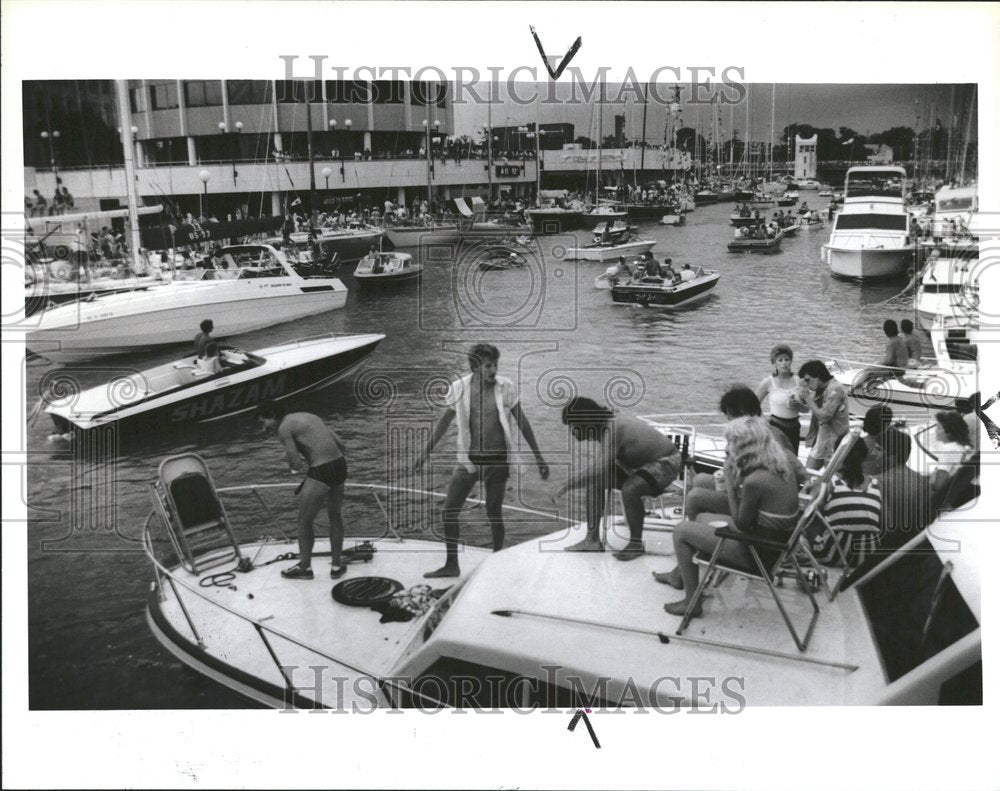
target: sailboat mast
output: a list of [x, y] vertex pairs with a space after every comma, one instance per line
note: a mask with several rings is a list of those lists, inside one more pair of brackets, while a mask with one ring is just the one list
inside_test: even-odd
[[597, 128], [598, 148], [596, 178], [596, 195], [595, 204], [599, 206], [600, 202], [602, 172], [601, 174], [602, 147], [603, 143], [602, 139], [603, 125], [603, 106], [604, 84], [602, 81], [600, 88], [598, 99], [598, 117]]
[[136, 173], [134, 163], [134, 153], [131, 128], [131, 119], [127, 83], [124, 79], [116, 80], [118, 111], [121, 128], [121, 138], [123, 149], [126, 194], [128, 213], [130, 244], [132, 259], [133, 271], [138, 272], [142, 271], [142, 265], [140, 255], [140, 236], [138, 218], [136, 190]]
[[642, 128], [642, 143], [640, 159], [640, 170], [644, 170], [644, 159], [646, 143], [646, 126], [648, 102], [648, 83], [645, 84], [644, 96]]
[[773, 144], [774, 128], [775, 106], [775, 84], [772, 82], [772, 92], [771, 115], [770, 134], [768, 144], [768, 181], [773, 183]]

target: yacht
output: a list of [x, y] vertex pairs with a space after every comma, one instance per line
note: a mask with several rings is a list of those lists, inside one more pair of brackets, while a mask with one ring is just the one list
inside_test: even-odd
[[978, 193], [976, 185], [959, 187], [943, 186], [934, 195], [933, 215], [931, 231], [933, 237], [954, 237], [968, 234], [972, 218], [978, 211]]
[[845, 188], [845, 203], [835, 219], [829, 240], [822, 248], [822, 258], [835, 276], [856, 280], [886, 278], [904, 274], [912, 264], [914, 247], [910, 232], [910, 218], [906, 210], [904, 199], [905, 170], [900, 167], [863, 166], [850, 168], [847, 174]]
[[[289, 582], [279, 572], [293, 563], [297, 546], [294, 537], [235, 538], [257, 534], [262, 519], [253, 484], [216, 490], [206, 464], [193, 453], [164, 458], [153, 488], [153, 511], [145, 521], [143, 547], [153, 569], [145, 616], [155, 638], [182, 664], [257, 703], [279, 709], [370, 711], [377, 708], [583, 708], [654, 707], [665, 714], [688, 706], [741, 708], [769, 706], [982, 704], [981, 580], [984, 573], [987, 508], [974, 502], [906, 538], [873, 563], [845, 576], [829, 568], [829, 591], [814, 595], [792, 583], [771, 590], [731, 572], [709, 588], [702, 615], [685, 630], [681, 616], [664, 613], [663, 603], [679, 596], [650, 577], [675, 565], [671, 531], [679, 518], [665, 509], [645, 519], [646, 554], [626, 564], [609, 551], [625, 546], [628, 534], [623, 518], [612, 514], [602, 520], [605, 552], [564, 552], [585, 534], [586, 525], [554, 522], [553, 531], [495, 553], [469, 545], [462, 550], [460, 577], [427, 580], [421, 574], [441, 558], [442, 544], [413, 535], [414, 528], [430, 534], [433, 526], [408, 523], [406, 536], [395, 529], [393, 513], [426, 514], [429, 522], [436, 510], [426, 499], [445, 495], [348, 481], [347, 498], [373, 530], [344, 541], [346, 576], [332, 584], [319, 558], [330, 550], [326, 538], [316, 539], [314, 579]], [[266, 494], [280, 503], [296, 484], [270, 484]], [[807, 644], [799, 647], [790, 630], [811, 622]], [[219, 574], [238, 570], [236, 585], [210, 584]], [[534, 522], [542, 515], [517, 508]]]
[[926, 263], [917, 289], [916, 306], [919, 324], [924, 329], [930, 331], [936, 320], [942, 317], [964, 317], [971, 320], [978, 315], [979, 295], [978, 281], [973, 274], [979, 257], [960, 253], [952, 255], [946, 247], [935, 249]]
[[592, 243], [578, 247], [566, 248], [566, 257], [573, 260], [604, 262], [618, 259], [622, 257], [640, 256], [650, 251], [656, 244], [655, 240], [639, 239], [636, 230], [625, 222], [605, 222], [594, 229]]
[[192, 340], [202, 319], [212, 319], [218, 336], [232, 336], [344, 307], [348, 289], [335, 277], [304, 278], [294, 270], [282, 252], [267, 244], [222, 247], [219, 256], [223, 268], [194, 270], [186, 274], [198, 279], [180, 280], [142, 290], [87, 299], [46, 310], [26, 339], [27, 349], [54, 362], [81, 361], [146, 350]]

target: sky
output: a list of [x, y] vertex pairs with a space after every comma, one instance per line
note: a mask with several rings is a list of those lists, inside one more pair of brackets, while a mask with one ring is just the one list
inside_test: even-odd
[[[810, 124], [818, 128], [849, 127], [862, 134], [880, 132], [895, 126], [925, 126], [937, 119], [947, 126], [950, 107], [960, 119], [963, 104], [973, 92], [972, 86], [943, 84], [775, 84], [774, 89], [774, 134], [776, 143], [782, 128], [790, 122]], [[597, 125], [595, 102], [553, 105], [542, 103], [519, 104], [504, 96], [506, 92], [501, 83], [501, 100], [492, 106], [492, 125], [509, 126], [533, 123], [539, 114], [541, 123], [569, 122], [575, 125], [577, 134], [594, 138]], [[753, 140], [767, 140], [771, 126], [772, 83], [748, 85], [749, 102], [722, 106], [722, 126], [728, 139], [731, 126], [735, 127], [741, 139], [745, 136], [748, 103]], [[641, 139], [643, 106], [630, 92], [623, 102], [606, 105], [603, 114], [604, 135], [613, 134], [615, 113], [626, 116], [626, 137]], [[490, 111], [484, 103], [455, 104], [455, 135], [472, 134], [486, 124]], [[650, 99], [647, 110], [646, 138], [650, 143], [663, 142], [666, 114], [663, 104]], [[683, 101], [690, 93], [690, 85], [682, 89], [683, 125], [694, 127], [700, 121], [709, 137], [711, 112], [707, 104], [698, 108]], [[519, 94], [530, 97], [539, 91], [534, 82], [518, 86]], [[671, 87], [665, 84], [658, 88], [660, 96], [668, 96]], [[618, 89], [609, 87], [609, 95], [614, 96]], [[544, 98], [548, 89], [542, 85], [541, 94]], [[977, 121], [973, 116], [973, 135]], [[479, 93], [487, 94], [483, 85]]]

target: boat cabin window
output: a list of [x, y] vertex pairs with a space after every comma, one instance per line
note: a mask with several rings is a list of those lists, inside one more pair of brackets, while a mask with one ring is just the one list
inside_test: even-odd
[[883, 563], [880, 570], [858, 587], [860, 600], [869, 621], [883, 667], [889, 682], [897, 680], [980, 626], [952, 579], [946, 555], [940, 556], [926, 539], [890, 563]]
[[881, 230], [906, 231], [908, 218], [904, 215], [867, 213], [863, 214], [841, 214], [836, 218], [835, 230], [839, 231], [846, 230]]
[[448, 707], [489, 709], [500, 708], [618, 708], [616, 704], [596, 696], [596, 689], [576, 689], [553, 684], [537, 678], [524, 676], [505, 670], [443, 655], [412, 682], [412, 691], [401, 691], [400, 708], [436, 708], [435, 700]]
[[876, 197], [888, 197], [902, 199], [903, 195], [903, 184], [898, 174], [892, 173], [882, 173], [877, 172], [853, 175], [849, 175], [845, 194], [847, 198]]
[[965, 197], [955, 197], [939, 199], [936, 203], [935, 212], [953, 212], [968, 211], [974, 209], [974, 200], [970, 195]]
[[927, 283], [922, 286], [924, 293], [933, 294], [931, 293], [946, 294], [956, 294], [961, 292], [962, 288], [962, 284], [948, 283]]

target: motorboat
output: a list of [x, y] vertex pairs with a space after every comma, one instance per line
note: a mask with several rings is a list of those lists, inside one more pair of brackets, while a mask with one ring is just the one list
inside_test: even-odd
[[834, 359], [826, 364], [830, 372], [848, 390], [848, 406], [851, 414], [860, 418], [872, 406], [883, 404], [890, 406], [895, 414], [928, 418], [938, 411], [955, 409], [968, 403], [969, 398], [979, 390], [978, 364], [978, 323], [967, 324], [957, 317], [940, 317], [929, 331], [937, 364], [905, 369], [898, 375], [893, 369]]
[[604, 203], [592, 209], [586, 214], [586, 218], [592, 223], [590, 227], [595, 228], [608, 224], [615, 223], [628, 223], [628, 211], [611, 204]]
[[664, 226], [679, 226], [685, 224], [685, 214], [676, 212], [670, 212], [661, 216], [658, 222], [659, 225]]
[[570, 199], [567, 190], [542, 190], [539, 194], [540, 206], [526, 210], [535, 234], [555, 234], [579, 230], [591, 230], [594, 226], [594, 220], [589, 217], [586, 206], [580, 201]]
[[[342, 557], [347, 574], [332, 586], [321, 563], [330, 548], [326, 538], [316, 539], [313, 580], [284, 581], [279, 573], [296, 559], [296, 538], [279, 533], [259, 537], [261, 525], [274, 523], [272, 505], [285, 507], [296, 483], [216, 487], [204, 460], [191, 453], [164, 458], [150, 492], [154, 505], [142, 529], [144, 551], [152, 567], [145, 617], [154, 637], [176, 660], [253, 702], [278, 709], [368, 712], [380, 708], [542, 709], [546, 707], [604, 709], [650, 707], [667, 714], [685, 707], [729, 711], [766, 706], [982, 704], [982, 584], [986, 507], [975, 502], [932, 523], [871, 565], [848, 575], [829, 568], [831, 594], [814, 596], [792, 584], [771, 590], [733, 573], [712, 586], [696, 628], [682, 629], [682, 618], [663, 612], [664, 599], [677, 598], [650, 578], [675, 564], [671, 531], [680, 516], [667, 508], [645, 518], [646, 555], [624, 564], [609, 551], [625, 546], [628, 532], [620, 514], [611, 513], [600, 522], [606, 552], [562, 552], [583, 537], [586, 526], [551, 517], [552, 531], [495, 553], [471, 545], [462, 548], [460, 577], [430, 580], [421, 577], [442, 545], [429, 539], [441, 494], [349, 480], [345, 496], [371, 530], [347, 536]], [[811, 619], [813, 627], [806, 647], [799, 648], [789, 630]], [[505, 519], [523, 515], [538, 525], [547, 515], [507, 506]], [[403, 536], [395, 526], [395, 516], [418, 517]], [[211, 584], [225, 574], [236, 574], [232, 584]]]
[[[822, 186], [815, 178], [799, 178], [794, 180], [794, 189], [800, 190], [820, 190]], [[790, 182], [790, 186], [792, 186], [792, 182]]]
[[607, 222], [594, 229], [592, 244], [566, 249], [566, 257], [580, 261], [591, 261], [604, 262], [630, 256], [637, 256], [650, 251], [656, 245], [656, 241], [639, 239], [635, 229], [624, 222]]
[[931, 254], [924, 266], [917, 289], [916, 308], [919, 324], [924, 329], [929, 331], [940, 317], [967, 318], [970, 322], [978, 316], [979, 302], [979, 291], [978, 280], [973, 273], [978, 262], [978, 255], [951, 254], [947, 249], [938, 247]]
[[627, 203], [624, 207], [628, 215], [629, 220], [657, 220], [666, 215], [677, 216], [683, 214], [679, 211], [677, 202], [673, 201], [653, 201], [645, 203]]
[[727, 244], [729, 252], [760, 253], [773, 253], [779, 251], [781, 242], [784, 237], [783, 231], [779, 230], [774, 237], [768, 238], [752, 238], [748, 237], [740, 238], [735, 238]]
[[779, 222], [784, 238], [796, 236], [798, 231], [802, 226], [802, 222], [800, 218], [787, 215]]
[[692, 270], [695, 276], [689, 280], [669, 279], [657, 276], [644, 276], [633, 278], [619, 274], [609, 279], [612, 300], [615, 304], [632, 305], [670, 309], [688, 306], [708, 297], [720, 279], [720, 273], [699, 267]]
[[886, 278], [903, 274], [912, 266], [914, 245], [911, 237], [910, 220], [904, 201], [905, 170], [900, 167], [863, 166], [849, 168], [846, 178], [844, 206], [836, 217], [829, 241], [822, 247], [822, 258], [835, 276], [848, 279], [863, 280]]
[[795, 206], [799, 200], [799, 195], [797, 191], [785, 191], [777, 200], [777, 205], [780, 207], [786, 207]]
[[932, 237], [941, 238], [968, 236], [972, 218], [979, 210], [978, 199], [978, 191], [975, 185], [958, 187], [943, 186], [934, 195], [934, 201], [931, 231]]
[[715, 190], [709, 189], [703, 189], [696, 191], [693, 197], [695, 204], [699, 206], [704, 205], [713, 204], [719, 201], [719, 195]]
[[426, 223], [385, 225], [385, 235], [395, 247], [412, 247], [430, 244], [436, 244], [457, 243], [461, 238], [461, 231], [456, 223], [429, 221]]
[[765, 222], [766, 218], [760, 216], [759, 212], [754, 213], [740, 210], [730, 214], [730, 225], [737, 228], [744, 227], [751, 227], [759, 223]]
[[218, 335], [229, 337], [344, 307], [348, 289], [335, 277], [304, 278], [294, 270], [282, 252], [264, 243], [220, 248], [218, 259], [224, 268], [191, 270], [177, 275], [171, 283], [140, 291], [114, 294], [63, 305], [44, 312], [33, 330], [26, 334], [27, 349], [54, 362], [79, 361], [142, 351], [182, 342], [190, 343], [202, 320], [212, 318]]
[[822, 188], [818, 193], [818, 197], [822, 197], [831, 198], [834, 194], [831, 188]]
[[423, 271], [423, 263], [415, 262], [411, 254], [395, 251], [387, 252], [375, 251], [361, 259], [354, 272], [354, 276], [358, 283], [364, 285], [385, 285], [411, 281], [420, 277]]
[[265, 400], [281, 401], [326, 387], [350, 374], [371, 354], [385, 337], [381, 334], [320, 336], [249, 351], [223, 346], [216, 365], [213, 358], [195, 358], [191, 356], [125, 375], [80, 392], [71, 392], [60, 397], [57, 379], [53, 379], [51, 392], [42, 398], [59, 434], [82, 431], [113, 425], [124, 435], [164, 430], [183, 423], [216, 421], [248, 412]]
[[121, 278], [113, 277], [94, 277], [83, 281], [49, 280], [29, 278], [25, 285], [25, 317], [29, 317], [43, 309], [71, 302], [121, 293], [147, 289], [163, 283], [151, 276]]
[[358, 260], [373, 247], [379, 247], [384, 234], [382, 229], [359, 222], [353, 222], [345, 226], [324, 226], [313, 234], [299, 231], [291, 233], [287, 241], [280, 237], [272, 237], [266, 242], [285, 252], [290, 262], [297, 268], [301, 266], [311, 271], [334, 271], [338, 262]]
[[806, 230], [812, 230], [826, 226], [822, 217], [816, 212], [800, 216], [800, 227]]

